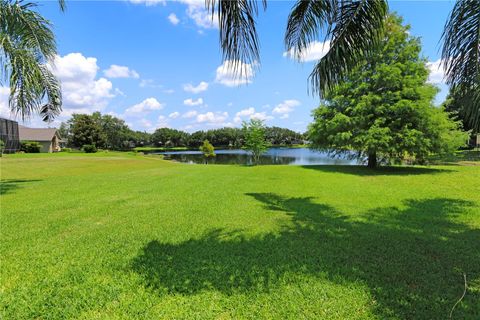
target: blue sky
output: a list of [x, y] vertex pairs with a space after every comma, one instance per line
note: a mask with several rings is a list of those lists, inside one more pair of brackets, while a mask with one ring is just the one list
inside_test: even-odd
[[[212, 24], [203, 8], [204, 1], [185, 0], [175, 1], [145, 0], [127, 0], [123, 1], [67, 1], [67, 12], [61, 13], [55, 1], [41, 2], [40, 12], [53, 23], [57, 38], [59, 55], [55, 63], [55, 72], [63, 83], [64, 113], [52, 126], [67, 118], [73, 113], [90, 113], [96, 110], [123, 118], [133, 129], [150, 131], [165, 126], [191, 131], [227, 126], [239, 126], [242, 121], [254, 117], [264, 119], [267, 124], [290, 128], [297, 131], [304, 131], [311, 120], [311, 110], [319, 104], [319, 98], [309, 95], [307, 78], [316, 60], [326, 48], [320, 42], [312, 44], [312, 49], [302, 62], [292, 60], [285, 53], [283, 38], [287, 17], [293, 1], [270, 1], [266, 12], [261, 12], [258, 26], [261, 44], [261, 58], [259, 68], [252, 71], [242, 83], [234, 79], [222, 63], [218, 42], [218, 29]], [[439, 56], [439, 41], [444, 23], [453, 5], [452, 1], [390, 1], [390, 8], [404, 17], [405, 22], [411, 24], [411, 34], [421, 37], [424, 55], [432, 64], [431, 81], [443, 88], [436, 101], [442, 101], [446, 94], [446, 87], [442, 83], [442, 73], [437, 67]], [[0, 88], [0, 109], [5, 113], [7, 95], [5, 88]], [[29, 125], [42, 126], [40, 119], [32, 119]]]

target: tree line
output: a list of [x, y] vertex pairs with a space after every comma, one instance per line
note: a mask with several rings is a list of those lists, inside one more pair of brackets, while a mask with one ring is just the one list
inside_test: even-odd
[[[160, 128], [151, 133], [133, 130], [129, 128], [125, 121], [113, 116], [96, 112], [90, 115], [86, 114], [73, 114], [69, 120], [60, 125], [59, 133], [63, 139], [67, 141], [67, 147], [81, 148], [85, 145], [94, 145], [98, 148], [114, 150], [129, 150], [136, 147], [153, 147], [170, 148], [183, 147], [198, 149], [206, 139], [217, 148], [241, 148], [246, 145], [245, 132], [242, 128], [233, 128], [227, 127], [216, 129], [198, 131], [191, 133], [171, 128]], [[291, 145], [304, 143], [305, 135], [286, 128], [274, 127], [265, 127], [265, 139], [271, 145]]]

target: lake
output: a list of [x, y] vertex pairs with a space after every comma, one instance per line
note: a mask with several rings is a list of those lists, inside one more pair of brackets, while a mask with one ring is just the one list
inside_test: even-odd
[[[324, 164], [335, 165], [359, 165], [360, 161], [344, 158], [346, 157], [333, 157], [325, 152], [317, 151], [306, 148], [270, 148], [267, 152], [262, 155], [260, 160], [260, 164], [291, 165], [320, 165]], [[234, 150], [215, 150], [216, 157], [208, 159], [208, 163], [215, 164], [238, 164], [245, 165], [252, 164], [252, 157], [248, 151], [236, 149]], [[192, 164], [201, 164], [205, 163], [205, 159], [203, 155], [200, 151], [174, 151], [170, 152], [164, 152], [158, 153], [166, 156], [164, 158], [180, 162]]]

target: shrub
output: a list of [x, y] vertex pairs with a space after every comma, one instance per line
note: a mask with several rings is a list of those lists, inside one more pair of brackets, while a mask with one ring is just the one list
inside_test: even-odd
[[83, 147], [82, 148], [85, 153], [96, 153], [98, 151], [95, 145], [83, 145]]
[[67, 148], [63, 148], [62, 147], [61, 152], [72, 152], [72, 148], [69, 148], [65, 147]]
[[41, 144], [39, 142], [33, 141], [22, 141], [21, 144], [21, 148], [20, 150], [26, 153], [40, 153], [41, 148]]

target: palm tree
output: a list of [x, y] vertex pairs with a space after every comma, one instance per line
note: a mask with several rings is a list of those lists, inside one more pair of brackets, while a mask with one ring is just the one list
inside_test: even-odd
[[[311, 90], [322, 97], [326, 92], [342, 80], [348, 72], [360, 62], [365, 56], [369, 55], [382, 36], [385, 18], [388, 12], [387, 0], [299, 0], [294, 5], [288, 19], [285, 37], [285, 43], [287, 50], [293, 49], [298, 57], [307, 49], [310, 42], [316, 40], [323, 34], [323, 41], [330, 40], [330, 51], [316, 63], [309, 77]], [[445, 27], [443, 39], [443, 58], [447, 83], [454, 87], [461, 87], [467, 95], [475, 97], [470, 108], [473, 118], [475, 113], [478, 120], [480, 112], [480, 93], [478, 89], [480, 81], [480, 69], [479, 65], [480, 49], [480, 0], [458, 0]], [[256, 65], [259, 60], [259, 45], [256, 27], [256, 20], [258, 13], [257, 0], [206, 0], [207, 9], [214, 15], [218, 15], [220, 31], [220, 43], [224, 60], [231, 60], [234, 69], [240, 69], [238, 73], [241, 77], [242, 62]], [[261, 5], [266, 8], [266, 0]]]
[[[13, 114], [21, 116], [23, 121], [38, 112], [44, 121], [50, 121], [61, 112], [62, 101], [60, 84], [46, 64], [54, 59], [56, 52], [56, 44], [54, 35], [51, 29], [51, 24], [34, 10], [37, 4], [20, 0], [0, 0], [0, 67], [2, 71], [0, 79], [0, 84], [10, 86], [9, 106]], [[58, 2], [62, 11], [66, 6], [62, 0]]]
[[480, 132], [480, 0], [458, 0], [455, 5], [446, 24], [442, 37], [443, 41], [442, 59], [446, 75], [446, 81], [451, 87], [451, 91], [457, 98], [461, 104], [461, 111], [465, 118], [469, 120], [469, 124], [476, 132]]

